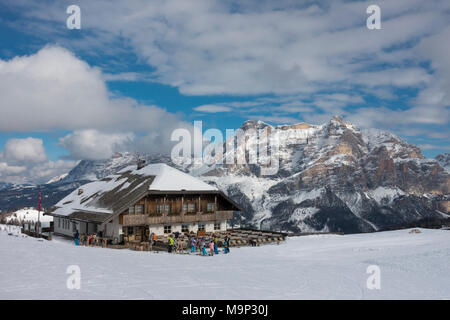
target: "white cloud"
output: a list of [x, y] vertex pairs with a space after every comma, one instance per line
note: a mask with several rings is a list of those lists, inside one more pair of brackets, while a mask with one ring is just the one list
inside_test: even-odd
[[21, 175], [24, 177], [26, 182], [35, 183], [45, 183], [53, 178], [69, 172], [77, 163], [77, 161], [59, 160], [54, 161], [48, 161], [29, 168], [26, 175]]
[[9, 165], [5, 162], [0, 162], [0, 177], [4, 176], [20, 174], [26, 170], [26, 167], [24, 166], [11, 166]]
[[189, 124], [180, 120], [180, 115], [171, 113], [160, 107], [140, 104], [132, 99], [113, 96], [106, 88], [105, 77], [99, 69], [91, 67], [85, 62], [79, 59], [69, 51], [60, 47], [47, 46], [31, 56], [16, 57], [8, 61], [0, 60], [0, 95], [2, 99], [2, 115], [0, 119], [0, 131], [30, 131], [63, 129], [76, 131], [62, 140], [62, 145], [68, 148], [73, 159], [96, 159], [108, 157], [115, 148], [125, 140], [133, 139], [131, 132], [139, 134], [138, 144], [133, 147], [145, 152], [158, 152], [170, 150], [170, 133], [177, 128], [190, 128]]
[[211, 113], [228, 112], [232, 110], [232, 109], [226, 106], [222, 105], [215, 105], [209, 104], [207, 105], [203, 105], [193, 108], [196, 111]]
[[49, 161], [44, 148], [42, 139], [38, 139], [30, 137], [22, 139], [9, 139], [0, 153], [0, 181], [20, 184], [27, 183], [44, 183], [53, 177], [58, 176], [69, 171], [75, 166], [76, 162], [59, 160], [55, 161]]
[[76, 159], [105, 159], [111, 157], [116, 152], [125, 150], [131, 144], [135, 137], [134, 133], [103, 133], [93, 129], [87, 130], [76, 131], [60, 139], [60, 145], [70, 151], [72, 157]]
[[42, 139], [38, 139], [30, 137], [23, 139], [12, 139], [8, 140], [4, 147], [3, 151], [0, 154], [1, 157], [10, 163], [37, 163], [46, 161], [47, 159]]
[[107, 90], [102, 74], [99, 69], [91, 67], [85, 62], [77, 58], [68, 50], [58, 47], [45, 47], [35, 54], [29, 56], [17, 57], [8, 61], [0, 60], [0, 95], [2, 99], [2, 117], [0, 117], [0, 131], [23, 131], [59, 129], [70, 130], [88, 129], [129, 131], [129, 129], [146, 131], [157, 130], [164, 126], [178, 126], [180, 121], [176, 115], [168, 113], [164, 109], [154, 106], [141, 105], [132, 99], [122, 98], [111, 98], [111, 93]]
[[[248, 94], [316, 92], [332, 85], [362, 84], [368, 87], [381, 83], [403, 86], [416, 86], [424, 80], [418, 57], [411, 48], [406, 51], [402, 45], [439, 33], [448, 23], [448, 12], [450, 4], [444, 0], [429, 2], [414, 0], [378, 1], [382, 11], [382, 30], [370, 31], [365, 26], [366, 10], [371, 1], [320, 1], [316, 4], [297, 1], [248, 1], [244, 4], [240, 1], [210, 0], [187, 3], [177, 0], [133, 1], [99, 1], [79, 1], [84, 11], [90, 14], [83, 17], [83, 27], [93, 32], [81, 41], [59, 37], [58, 31], [53, 31], [60, 41], [89, 52], [101, 45], [107, 45], [108, 49], [117, 50], [116, 39], [126, 39], [126, 43], [143, 60], [156, 69], [151, 78], [162, 83], [178, 87], [183, 94]], [[46, 22], [63, 22], [65, 17], [60, 13], [65, 4], [57, 2], [40, 4], [26, 2], [27, 8], [24, 12], [28, 20], [38, 19], [44, 34], [50, 33]], [[125, 74], [117, 77], [134, 81], [137, 75]], [[390, 63], [379, 70], [372, 67], [386, 62]]]
[[[144, 75], [131, 72], [104, 75], [63, 49], [47, 48], [36, 55], [0, 62], [0, 94], [11, 107], [0, 120], [0, 130], [22, 130], [62, 128], [72, 130], [94, 129], [105, 132], [152, 131], [136, 140], [136, 145], [154, 148], [164, 148], [160, 140], [171, 131], [165, 127], [181, 127], [177, 117], [156, 106], [142, 106], [131, 99], [113, 99], [103, 83], [108, 80], [155, 81], [177, 87], [182, 94], [197, 95], [227, 94], [233, 95], [273, 94], [274, 103], [260, 101], [255, 105], [252, 101], [218, 105], [222, 107], [246, 109], [239, 114], [271, 113], [272, 119], [293, 121], [302, 113], [302, 120], [321, 123], [338, 113], [365, 127], [381, 127], [389, 129], [403, 129], [423, 125], [445, 126], [449, 122], [450, 80], [449, 41], [450, 31], [449, 22], [450, 2], [445, 0], [427, 1], [415, 0], [377, 1], [382, 11], [382, 30], [369, 31], [365, 26], [366, 10], [371, 1], [322, 1], [315, 4], [299, 1], [208, 1], [138, 0], [132, 1], [79, 1], [83, 11], [90, 13], [83, 16], [83, 28], [90, 31], [88, 36], [77, 40], [61, 36], [67, 34], [49, 27], [55, 21], [64, 25], [64, 2], [10, 2], [9, 6], [18, 6], [25, 19], [15, 21], [20, 29], [29, 26], [34, 35], [46, 37], [51, 33], [60, 43], [88, 54], [96, 54], [106, 46], [110, 55], [124, 49], [115, 44], [122, 38], [129, 49], [156, 71]], [[395, 88], [419, 90], [417, 98], [408, 100], [396, 110], [378, 105], [366, 105], [347, 110], [348, 105], [364, 103], [363, 99], [348, 93], [357, 90], [361, 94], [375, 95], [381, 99], [397, 99]], [[293, 95], [310, 99], [306, 105], [294, 104]], [[322, 92], [337, 92], [340, 96], [330, 97], [322, 96]], [[36, 111], [43, 119], [38, 121], [31, 111]]]
[[431, 144], [420, 144], [417, 146], [423, 150], [450, 150], [450, 146], [435, 145]]

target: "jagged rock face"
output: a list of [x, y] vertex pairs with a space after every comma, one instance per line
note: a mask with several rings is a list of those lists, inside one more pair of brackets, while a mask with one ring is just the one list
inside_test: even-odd
[[[260, 177], [260, 165], [216, 165], [199, 170], [203, 179], [232, 194], [237, 201], [241, 200], [247, 209], [251, 202], [252, 208], [236, 221], [260, 227], [293, 231], [326, 231], [365, 232], [409, 222], [427, 217], [443, 218], [448, 212], [448, 199], [450, 180], [448, 172], [435, 159], [426, 159], [417, 147], [388, 132], [373, 129], [363, 130], [339, 117], [335, 117], [324, 125], [314, 125], [302, 124], [274, 127], [259, 121], [248, 121], [240, 128], [245, 131], [269, 128], [270, 133], [278, 132], [280, 137], [279, 158], [280, 168], [276, 175]], [[254, 148], [256, 142], [247, 142], [247, 147]], [[254, 189], [254, 194], [248, 191]]]
[[450, 153], [446, 153], [436, 156], [435, 158], [446, 171], [449, 172], [450, 170]]

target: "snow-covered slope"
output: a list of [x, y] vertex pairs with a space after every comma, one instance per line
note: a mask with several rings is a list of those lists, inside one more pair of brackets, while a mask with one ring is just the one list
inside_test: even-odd
[[55, 183], [60, 181], [68, 176], [68, 173], [66, 173], [59, 176], [56, 176], [51, 179], [45, 183], [48, 184]]
[[[226, 300], [243, 299], [450, 299], [450, 274], [447, 269], [450, 258], [450, 231], [421, 229], [421, 233], [417, 234], [404, 230], [389, 232], [339, 236], [330, 235], [287, 238], [286, 242], [279, 245], [264, 245], [260, 247], [231, 248], [230, 255], [221, 254], [209, 257], [86, 247], [75, 247], [72, 242], [54, 241], [39, 241], [34, 238], [24, 238], [7, 235], [0, 225], [0, 276], [0, 290], [0, 299], [222, 299]], [[66, 273], [69, 266], [78, 266], [81, 274], [80, 289], [68, 289], [66, 285], [70, 275]], [[380, 271], [380, 289], [367, 289], [367, 282], [371, 274], [367, 273], [369, 266], [378, 266]]]

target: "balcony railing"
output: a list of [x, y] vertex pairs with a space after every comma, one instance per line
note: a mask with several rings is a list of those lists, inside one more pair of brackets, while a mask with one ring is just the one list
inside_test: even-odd
[[232, 211], [217, 211], [213, 213], [201, 213], [193, 214], [166, 215], [157, 216], [151, 215], [135, 215], [129, 214], [123, 216], [123, 226], [138, 226], [154, 224], [163, 224], [184, 223], [205, 222], [221, 220], [227, 220], [232, 219]]

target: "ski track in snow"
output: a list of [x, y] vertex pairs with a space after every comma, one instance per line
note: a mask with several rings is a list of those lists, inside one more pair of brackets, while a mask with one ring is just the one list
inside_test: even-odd
[[[329, 235], [294, 237], [279, 245], [266, 245], [254, 248], [250, 247], [232, 248], [229, 255], [220, 254], [213, 257], [204, 257], [193, 255], [183, 255], [75, 246], [70, 242], [59, 239], [48, 241], [19, 236], [10, 236], [0, 227], [0, 299], [228, 299], [446, 299], [450, 298], [450, 275], [447, 268], [450, 257], [450, 231], [421, 229], [421, 234], [410, 234], [408, 230], [340, 236]], [[367, 275], [366, 270], [369, 265], [378, 265], [381, 270], [381, 290], [370, 290], [366, 288]], [[81, 290], [67, 290], [66, 282], [69, 276], [66, 272], [68, 265], [78, 265], [81, 270]]]

